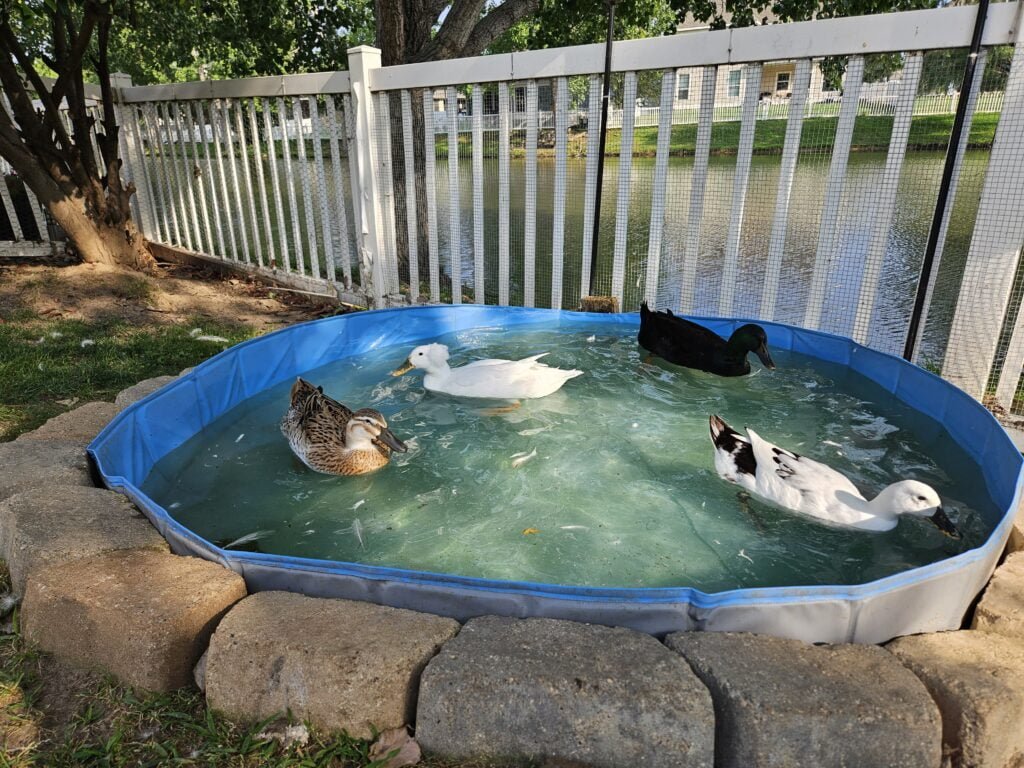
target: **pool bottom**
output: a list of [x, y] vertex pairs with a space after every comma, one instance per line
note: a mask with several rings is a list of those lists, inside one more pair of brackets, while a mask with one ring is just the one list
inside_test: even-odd
[[[466, 619], [476, 615], [543, 616], [630, 627], [657, 635], [676, 630], [721, 630], [762, 632], [814, 642], [881, 642], [897, 635], [958, 628], [964, 612], [990, 575], [1009, 532], [1019, 492], [1022, 457], [990, 414], [965, 394], [927, 372], [833, 336], [765, 323], [774, 346], [848, 365], [942, 423], [982, 470], [988, 492], [1001, 511], [1002, 519], [982, 546], [945, 560], [862, 585], [750, 589], [708, 595], [692, 589], [602, 589], [508, 582], [220, 550], [183, 527], [138, 489], [156, 461], [243, 400], [306, 369], [381, 346], [415, 342], [472, 327], [570, 321], [635, 326], [636, 316], [581, 316], [569, 312], [475, 307], [432, 307], [363, 313], [292, 327], [233, 348], [120, 415], [89, 447], [107, 486], [128, 493], [169, 540], [175, 552], [211, 558], [243, 574], [251, 590], [281, 589], [319, 596], [357, 599]], [[728, 334], [738, 321], [708, 321], [718, 332]]]

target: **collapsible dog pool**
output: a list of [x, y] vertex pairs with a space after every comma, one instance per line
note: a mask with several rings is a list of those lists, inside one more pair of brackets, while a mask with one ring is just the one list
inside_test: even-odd
[[[178, 553], [206, 557], [242, 574], [251, 591], [276, 589], [368, 601], [466, 619], [477, 615], [542, 616], [630, 627], [655, 634], [679, 630], [754, 631], [818, 642], [880, 642], [899, 635], [956, 628], [993, 569], [1007, 539], [1019, 498], [1024, 459], [985, 407], [945, 381], [911, 364], [832, 335], [763, 322], [778, 369], [725, 379], [651, 360], [636, 346], [637, 314], [605, 315], [469, 305], [423, 307], [356, 313], [294, 326], [230, 348], [118, 415], [88, 449], [107, 487], [129, 494]], [[912, 477], [933, 484], [964, 536], [956, 542], [919, 519], [906, 519], [885, 535], [831, 528], [746, 497], [715, 474], [706, 420], [710, 412], [847, 473], [869, 498], [890, 482]], [[376, 407], [411, 450], [371, 476], [339, 477], [316, 474], [296, 463], [278, 429], [292, 382], [300, 375], [354, 408]], [[482, 357], [516, 358], [548, 350], [549, 365], [585, 371], [556, 394], [515, 407], [424, 392], [420, 373], [388, 377], [415, 346], [437, 341], [450, 345], [453, 366]], [[700, 319], [725, 337], [745, 320]]]

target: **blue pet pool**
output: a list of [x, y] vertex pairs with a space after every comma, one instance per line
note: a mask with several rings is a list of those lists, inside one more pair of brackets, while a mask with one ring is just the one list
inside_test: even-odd
[[[421, 307], [356, 313], [299, 325], [232, 347], [120, 414], [91, 444], [88, 450], [107, 486], [130, 496], [179, 553], [206, 557], [242, 574], [251, 591], [272, 589], [357, 599], [466, 619], [479, 615], [540, 616], [625, 626], [656, 634], [679, 630], [755, 631], [817, 642], [880, 642], [899, 635], [956, 628], [988, 578], [1005, 544], [1018, 501], [1024, 458], [992, 415], [968, 395], [920, 368], [836, 336], [763, 322], [778, 368], [738, 378], [724, 379], [651, 360], [634, 342], [639, 317], [469, 305]], [[890, 482], [911, 477], [933, 485], [964, 535], [955, 542], [916, 518], [882, 535], [832, 528], [746, 497], [715, 474], [706, 423], [711, 412], [850, 475], [869, 498]], [[296, 376], [304, 376], [350, 406], [377, 408], [411, 449], [371, 476], [337, 477], [313, 473], [295, 461], [277, 427]], [[454, 366], [482, 357], [516, 358], [549, 350], [548, 364], [585, 371], [556, 394], [515, 407], [424, 392], [419, 372], [397, 379], [387, 376], [417, 344], [448, 343]], [[723, 337], [745, 321], [701, 319]]]

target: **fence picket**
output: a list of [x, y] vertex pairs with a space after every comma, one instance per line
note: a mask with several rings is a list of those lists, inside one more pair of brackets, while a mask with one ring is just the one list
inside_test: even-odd
[[561, 310], [563, 301], [563, 272], [564, 266], [566, 163], [567, 147], [569, 86], [567, 78], [560, 77], [555, 80], [555, 170], [553, 198], [552, 255], [551, 292], [550, 307]]
[[412, 99], [409, 90], [403, 90], [401, 94], [403, 138], [403, 157], [404, 161], [407, 240], [409, 271], [410, 301], [415, 304], [419, 303], [420, 289], [420, 275], [418, 255], [418, 223], [416, 195], [415, 152], [413, 133]]
[[499, 141], [498, 145], [499, 183], [498, 221], [499, 233], [499, 265], [498, 286], [499, 290], [498, 303], [502, 307], [509, 305], [510, 281], [509, 232], [510, 204], [509, 175], [510, 135], [509, 104], [508, 83], [498, 83], [499, 113]]
[[703, 68], [701, 98], [699, 111], [686, 238], [681, 273], [681, 282], [679, 308], [681, 312], [688, 312], [693, 309], [695, 297], [695, 283], [710, 154], [711, 137], [717, 76], [717, 67], [711, 66]]
[[[658, 129], [655, 167], [651, 199], [651, 217], [648, 244], [647, 263], [644, 286], [644, 300], [652, 307], [656, 306], [658, 280], [665, 211], [665, 190], [668, 166], [668, 153], [671, 135], [671, 109], [662, 109]], [[671, 105], [675, 96], [676, 82], [677, 76], [675, 70], [665, 70], [662, 74], [662, 84], [659, 105]]]
[[472, 155], [474, 227], [474, 303], [485, 304], [484, 201], [483, 162], [483, 97], [481, 87], [475, 83], [472, 87]]
[[586, 296], [590, 292], [591, 274], [591, 261], [593, 245], [594, 209], [596, 196], [602, 192], [597, 189], [597, 166], [604, 161], [599, 155], [599, 125], [601, 117], [602, 83], [600, 76], [592, 75], [589, 80], [589, 92], [588, 131], [583, 212], [582, 251], [580, 297]]
[[249, 160], [248, 143], [245, 136], [245, 130], [243, 114], [244, 110], [244, 102], [239, 100], [234, 103], [235, 125], [239, 141], [240, 155], [240, 162], [242, 166], [245, 190], [252, 227], [253, 247], [257, 263], [260, 267], [264, 266], [263, 250], [260, 237], [254, 190]]
[[803, 325], [814, 330], [819, 327], [828, 279], [838, 243], [838, 224], [841, 200], [846, 177], [846, 171], [859, 99], [859, 94], [864, 72], [864, 59], [860, 56], [851, 56], [848, 60], [843, 85], [843, 93], [822, 209], [815, 259]]
[[448, 119], [447, 149], [448, 173], [449, 252], [449, 267], [451, 279], [451, 303], [460, 305], [462, 296], [461, 273], [461, 242], [459, 174], [458, 163], [459, 158], [457, 97], [454, 87], [450, 87], [446, 90]]
[[[440, 302], [440, 270], [438, 246], [436, 191], [436, 149], [434, 132], [427, 129], [424, 133], [425, 181], [427, 209], [428, 248], [430, 299], [434, 304]], [[425, 125], [430, 125], [433, 118], [433, 103], [430, 91], [425, 88], [422, 93], [422, 107]]]
[[744, 219], [756, 121], [756, 111], [760, 89], [762, 68], [760, 64], [747, 64], [743, 70], [744, 92], [740, 134], [737, 152], [737, 160], [733, 183], [732, 204], [726, 240], [719, 306], [719, 315], [726, 316], [732, 315], [736, 286], [740, 276], [738, 272], [740, 240]]
[[784, 254], [792, 189], [799, 152], [805, 109], [810, 82], [812, 61], [808, 59], [802, 59], [797, 63], [777, 187], [776, 202], [759, 315], [769, 320], [774, 318], [778, 292], [778, 286]]
[[881, 272], [886, 253], [894, 211], [898, 186], [909, 139], [914, 101], [922, 69], [923, 54], [918, 53], [907, 57], [901, 82], [901, 93], [894, 118], [889, 148], [882, 181], [874, 197], [873, 230], [861, 279], [856, 315], [854, 320], [852, 337], [863, 344], [868, 340]]

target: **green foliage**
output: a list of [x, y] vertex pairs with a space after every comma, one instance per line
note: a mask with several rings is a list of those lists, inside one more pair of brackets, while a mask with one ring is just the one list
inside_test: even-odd
[[[489, 53], [516, 51], [604, 42], [607, 29], [607, 17], [604, 4], [593, 0], [542, 0], [540, 9], [537, 14], [515, 25], [487, 49]], [[633, 39], [650, 37], [671, 33], [675, 27], [675, 13], [670, 0], [621, 0], [616, 5], [616, 39]]]
[[127, 72], [137, 84], [228, 78], [343, 69], [347, 65], [346, 48], [373, 41], [374, 31], [372, 0], [266, 0], [256, 3], [245, 0], [135, 0], [114, 26], [109, 46], [112, 71]]

